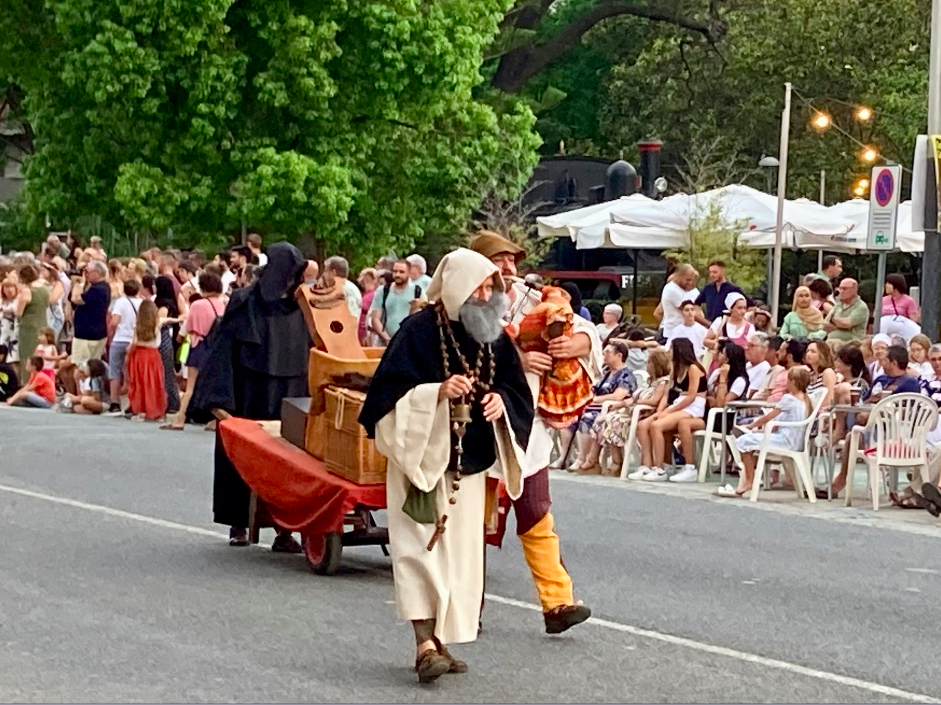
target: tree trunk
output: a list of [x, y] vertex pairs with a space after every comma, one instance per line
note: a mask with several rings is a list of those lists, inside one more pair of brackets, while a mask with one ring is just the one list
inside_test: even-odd
[[[710, 18], [708, 22], [701, 22], [650, 7], [636, 5], [620, 0], [603, 0], [599, 4], [575, 17], [554, 37], [542, 44], [530, 44], [513, 49], [502, 56], [491, 82], [492, 87], [511, 94], [519, 93], [528, 81], [579, 43], [584, 34], [605, 19], [624, 15], [644, 18], [653, 22], [664, 22], [703, 36], [710, 42], [718, 41], [727, 31], [727, 26], [718, 14], [718, 6], [723, 0], [710, 0], [709, 7]], [[536, 29], [551, 3], [545, 1], [539, 9], [528, 8], [517, 15], [512, 22], [512, 27], [519, 29]]]

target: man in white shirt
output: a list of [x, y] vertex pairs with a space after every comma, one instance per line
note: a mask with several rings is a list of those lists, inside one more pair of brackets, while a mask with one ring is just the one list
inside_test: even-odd
[[749, 379], [749, 389], [752, 393], [762, 388], [772, 365], [767, 361], [768, 351], [768, 337], [764, 333], [754, 332], [749, 336], [745, 353], [747, 362], [746, 369]]
[[660, 306], [662, 319], [661, 326], [663, 337], [667, 340], [671, 339], [674, 328], [683, 324], [683, 316], [681, 310], [683, 302], [689, 300], [695, 301], [699, 294], [695, 285], [698, 278], [698, 273], [692, 265], [685, 263], [679, 265], [662, 290]]
[[121, 414], [120, 402], [122, 385], [126, 382], [124, 374], [127, 351], [133, 339], [137, 318], [137, 314], [143, 299], [139, 295], [141, 283], [134, 279], [124, 282], [124, 295], [114, 302], [111, 312], [111, 327], [114, 332], [109, 352], [110, 404], [109, 413], [116, 414]]
[[344, 296], [351, 315], [358, 321], [361, 311], [362, 295], [356, 284], [350, 281], [348, 277], [349, 273], [349, 266], [348, 262], [345, 258], [338, 256], [333, 256], [328, 258], [324, 263], [324, 269], [333, 276], [336, 281], [341, 283]]
[[702, 311], [692, 298], [683, 301], [680, 308], [683, 323], [674, 327], [670, 335], [667, 339], [666, 349], [671, 350], [673, 340], [680, 338], [686, 338], [692, 342], [696, 356], [700, 357], [704, 351], [704, 339], [708, 329], [696, 320], [698, 314]]

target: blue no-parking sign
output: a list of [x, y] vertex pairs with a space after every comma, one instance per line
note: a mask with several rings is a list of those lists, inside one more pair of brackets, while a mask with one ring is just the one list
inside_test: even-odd
[[901, 167], [896, 165], [873, 167], [870, 183], [870, 206], [867, 248], [871, 250], [895, 250], [897, 214], [899, 202], [901, 179]]

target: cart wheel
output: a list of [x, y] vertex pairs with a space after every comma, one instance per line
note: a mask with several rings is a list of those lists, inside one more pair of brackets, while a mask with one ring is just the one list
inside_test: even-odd
[[304, 554], [308, 564], [313, 571], [320, 575], [333, 575], [339, 567], [342, 554], [342, 533], [331, 533], [324, 535], [311, 535], [305, 534], [302, 539]]

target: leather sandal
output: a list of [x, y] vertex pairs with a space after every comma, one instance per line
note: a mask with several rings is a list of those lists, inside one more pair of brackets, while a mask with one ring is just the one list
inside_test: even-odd
[[442, 675], [449, 672], [451, 662], [442, 654], [437, 650], [432, 648], [423, 652], [416, 660], [415, 667], [415, 671], [418, 675], [419, 683], [424, 684], [432, 683]]
[[561, 605], [544, 613], [544, 619], [547, 634], [560, 634], [575, 626], [584, 622], [590, 618], [591, 614], [591, 610], [587, 606], [581, 605]]
[[452, 674], [462, 674], [468, 672], [468, 667], [467, 663], [453, 657], [445, 646], [435, 637], [434, 641], [439, 653], [449, 661], [449, 668], [447, 673]]

